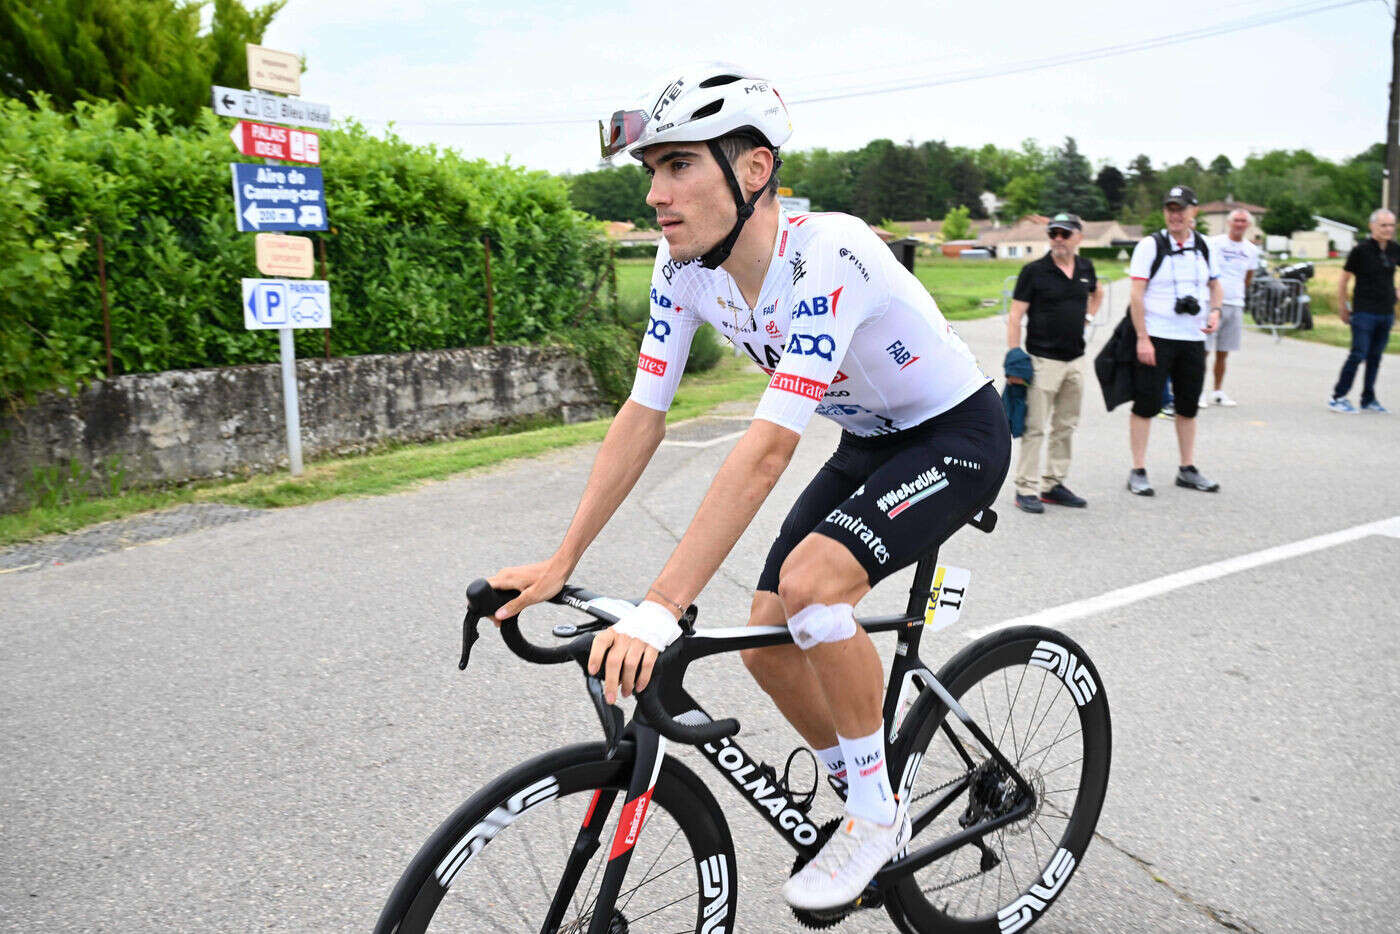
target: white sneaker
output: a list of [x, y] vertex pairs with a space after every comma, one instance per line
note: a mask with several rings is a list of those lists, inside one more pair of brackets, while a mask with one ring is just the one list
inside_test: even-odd
[[1203, 392], [1198, 401], [1198, 408], [1203, 409], [1209, 407], [1210, 403], [1209, 393]]
[[795, 908], [818, 911], [835, 909], [854, 902], [882, 867], [908, 844], [913, 831], [905, 807], [901, 802], [893, 824], [887, 827], [849, 814], [814, 858], [782, 886], [782, 896]]
[[1232, 399], [1222, 390], [1215, 390], [1213, 394], [1213, 401], [1215, 405], [1225, 407], [1234, 407], [1239, 404]]

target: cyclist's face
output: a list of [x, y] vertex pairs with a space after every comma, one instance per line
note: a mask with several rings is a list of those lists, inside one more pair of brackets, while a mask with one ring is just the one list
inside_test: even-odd
[[655, 146], [645, 152], [643, 162], [652, 179], [646, 202], [656, 211], [658, 224], [668, 244], [672, 258], [684, 262], [701, 256], [726, 236], [737, 218], [733, 197], [722, 171], [704, 143], [678, 143]]

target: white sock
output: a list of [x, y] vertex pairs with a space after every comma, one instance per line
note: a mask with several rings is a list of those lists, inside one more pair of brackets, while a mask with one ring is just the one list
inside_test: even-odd
[[844, 755], [840, 744], [824, 749], [815, 750], [816, 755], [826, 768], [829, 776], [843, 783], [847, 781], [846, 769]]
[[868, 736], [860, 738], [849, 738], [837, 735], [847, 765], [848, 794], [846, 804], [847, 812], [884, 826], [891, 826], [897, 813], [897, 803], [889, 780], [885, 756], [883, 730], [878, 730]]

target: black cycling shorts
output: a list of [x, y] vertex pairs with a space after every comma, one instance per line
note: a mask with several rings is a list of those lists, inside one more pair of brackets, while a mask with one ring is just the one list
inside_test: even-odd
[[1206, 366], [1205, 341], [1171, 339], [1150, 337], [1155, 353], [1156, 365], [1151, 368], [1134, 359], [1132, 413], [1140, 417], [1151, 418], [1160, 412], [1166, 378], [1171, 377], [1176, 412], [1178, 417], [1192, 418], [1197, 415], [1199, 399], [1204, 386]]
[[870, 586], [924, 556], [995, 499], [1010, 467], [1011, 439], [1006, 415], [999, 395], [990, 383], [952, 409], [913, 428], [887, 435], [862, 437], [843, 432], [838, 448], [799, 496], [784, 521], [766, 559], [757, 589], [777, 593], [782, 563], [801, 540], [814, 531], [842, 543], [866, 569]]

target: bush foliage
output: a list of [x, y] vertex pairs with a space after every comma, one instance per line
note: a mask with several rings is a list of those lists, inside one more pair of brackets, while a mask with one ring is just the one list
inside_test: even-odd
[[[0, 100], [0, 396], [12, 404], [38, 391], [100, 375], [105, 369], [96, 236], [103, 235], [116, 374], [276, 361], [277, 339], [243, 327], [240, 278], [256, 276], [253, 234], [236, 231], [228, 163], [243, 160], [230, 145], [227, 124], [206, 111], [192, 126], [175, 125], [168, 110], [142, 109], [134, 126], [123, 125], [117, 104], [78, 102], [72, 114], [57, 111], [41, 98], [34, 110], [14, 100]], [[334, 354], [345, 355], [439, 349], [483, 344], [488, 339], [483, 239], [490, 238], [496, 341], [535, 342], [571, 328], [585, 306], [608, 300], [598, 286], [609, 259], [596, 225], [571, 208], [566, 182], [543, 173], [464, 159], [454, 153], [375, 137], [352, 123], [321, 136], [330, 231], [319, 235], [332, 288]], [[297, 331], [298, 354], [322, 353], [322, 331]]]

